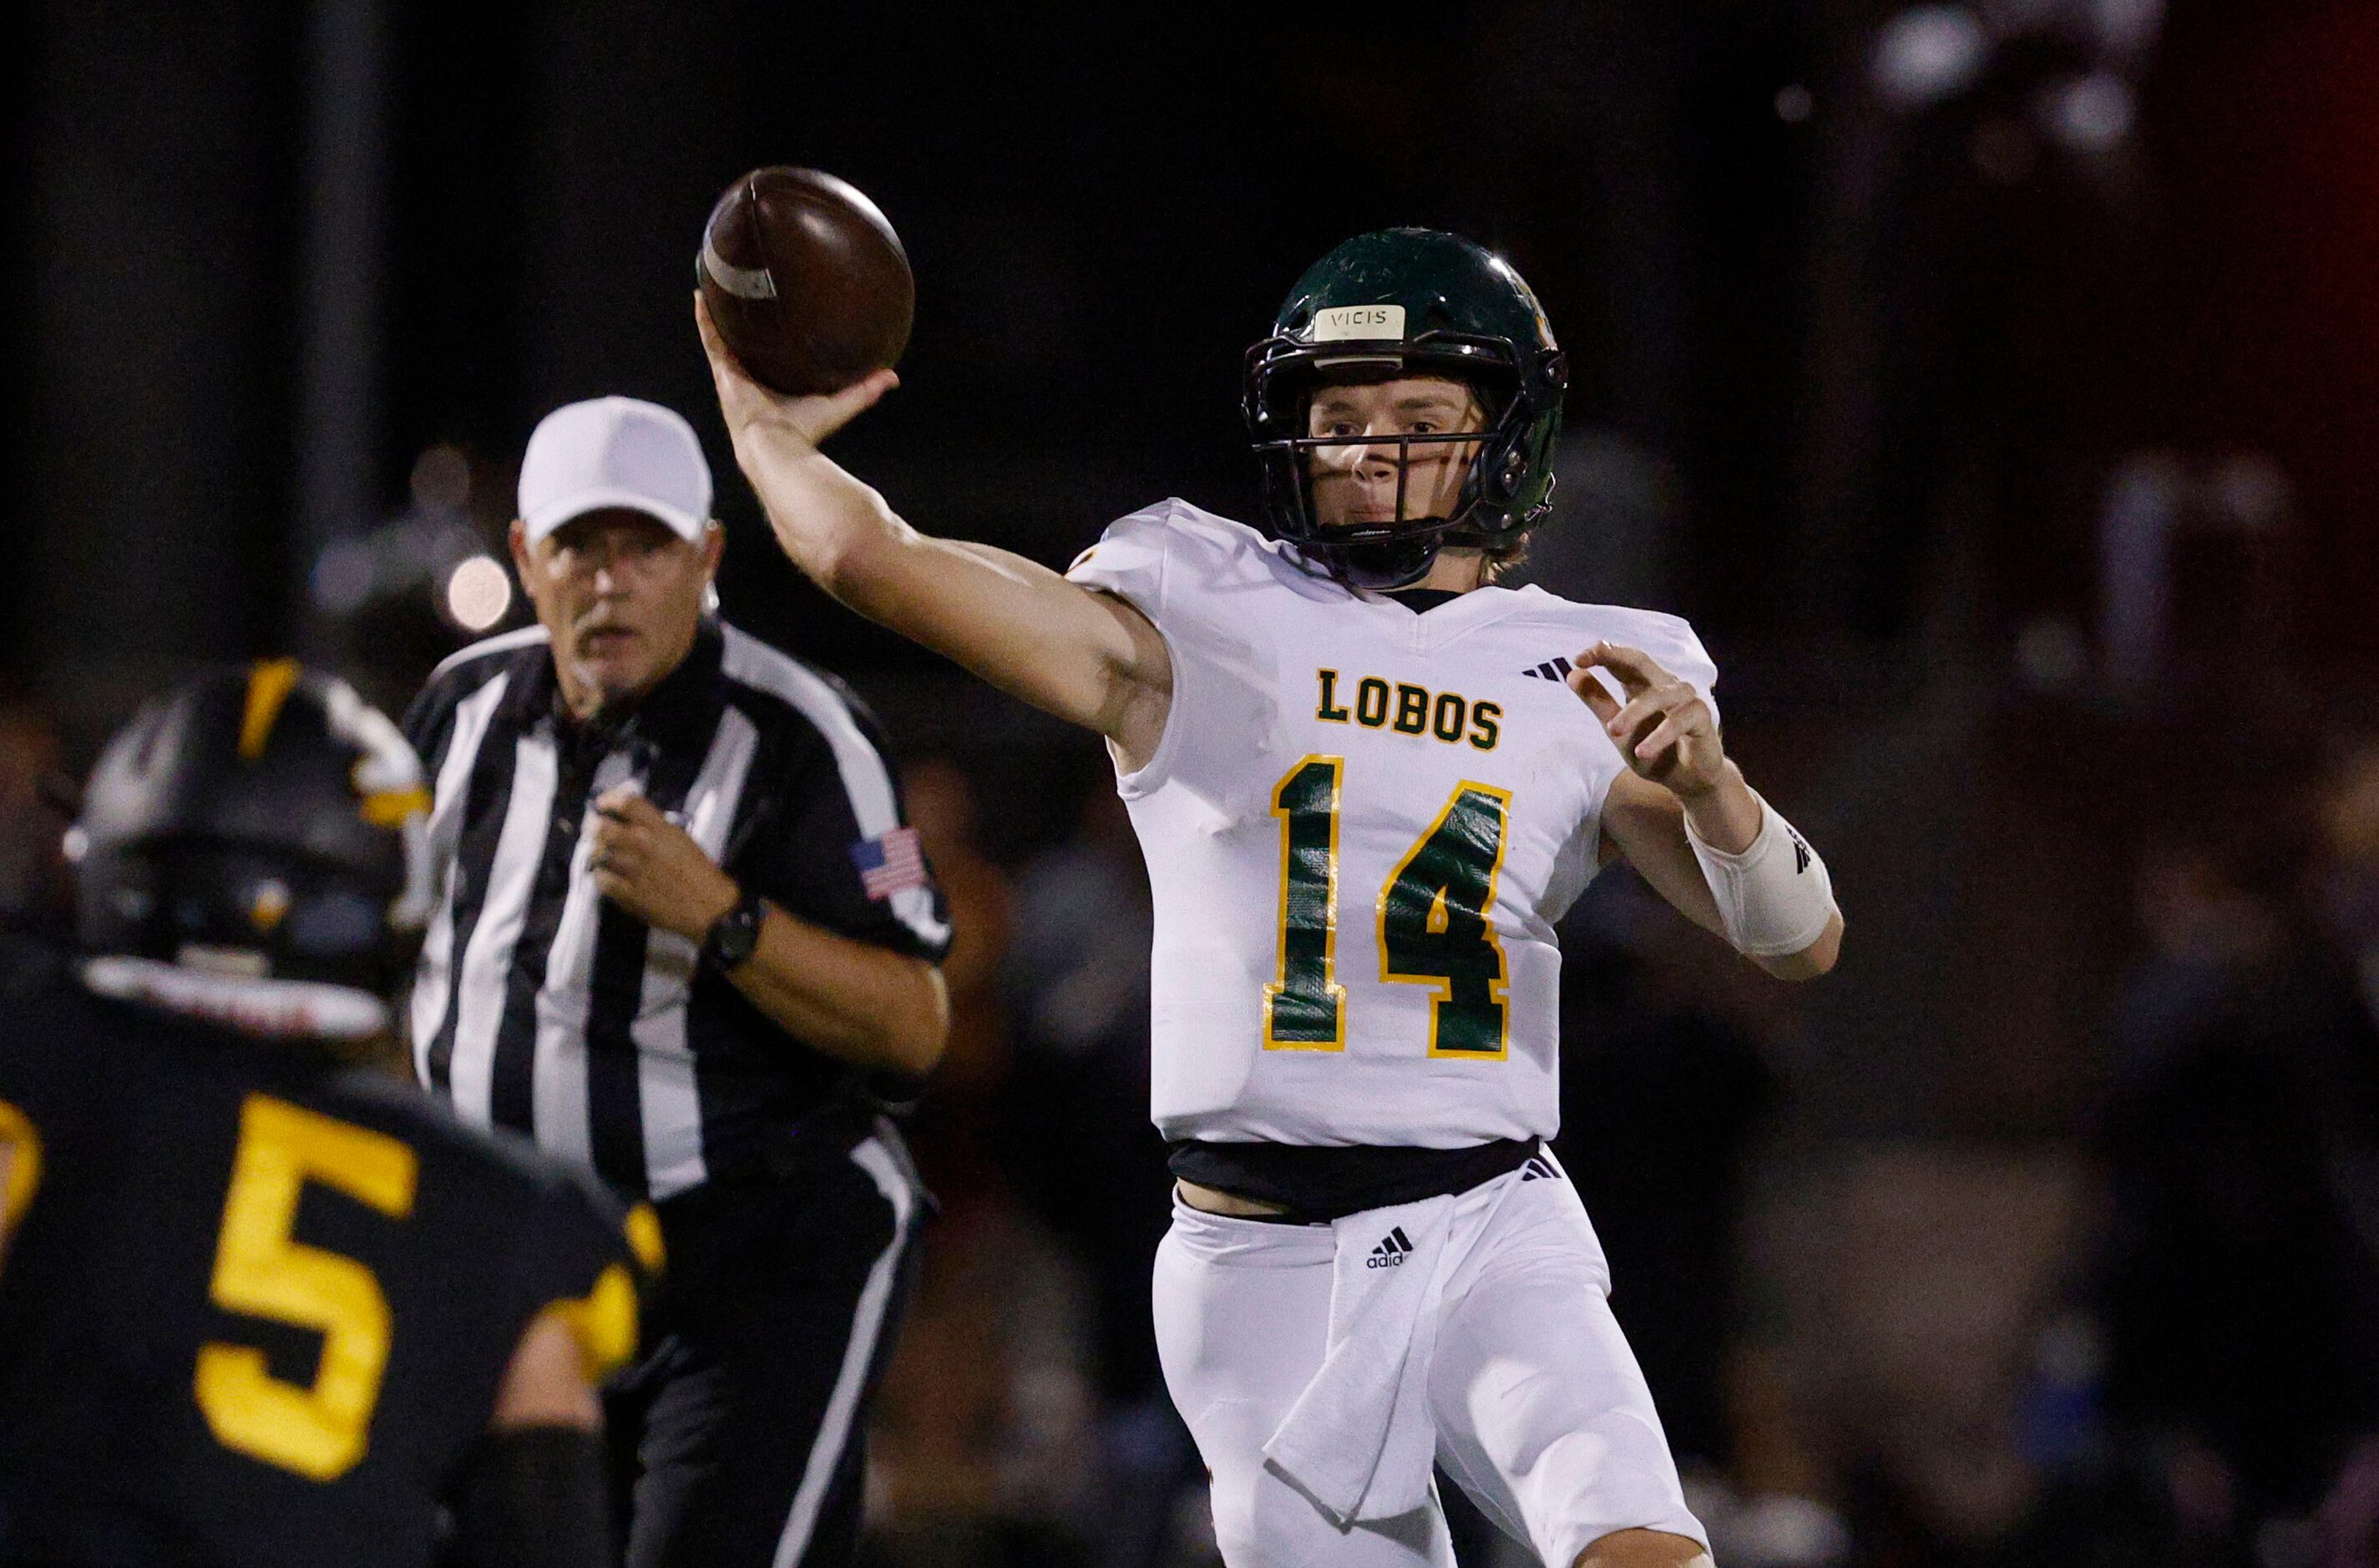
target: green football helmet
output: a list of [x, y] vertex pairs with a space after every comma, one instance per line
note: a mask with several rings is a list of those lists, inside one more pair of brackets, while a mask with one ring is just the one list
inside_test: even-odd
[[[1264, 506], [1274, 529], [1306, 562], [1352, 587], [1383, 592], [1419, 581], [1445, 544], [1493, 549], [1513, 546], [1551, 513], [1553, 452], [1567, 381], [1567, 365], [1532, 290], [1509, 263], [1459, 235], [1400, 227], [1355, 236], [1332, 250], [1298, 280], [1269, 334], [1247, 353], [1242, 409], [1262, 471]], [[1377, 380], [1409, 375], [1443, 376], [1470, 385], [1488, 412], [1490, 429], [1382, 437], [1309, 435], [1306, 412], [1315, 387], [1334, 380]], [[1398, 489], [1395, 522], [1323, 527], [1313, 502], [1311, 458], [1327, 448], [1384, 445], [1396, 441]], [[1479, 442], [1449, 516], [1407, 516], [1404, 485], [1416, 444]]]

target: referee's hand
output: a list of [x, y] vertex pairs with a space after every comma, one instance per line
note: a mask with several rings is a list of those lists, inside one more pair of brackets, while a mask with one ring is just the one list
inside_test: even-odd
[[735, 883], [707, 857], [696, 841], [630, 785], [608, 790], [595, 802], [597, 820], [592, 841], [591, 870], [598, 890], [647, 925], [702, 942], [717, 921], [732, 909], [741, 894]]

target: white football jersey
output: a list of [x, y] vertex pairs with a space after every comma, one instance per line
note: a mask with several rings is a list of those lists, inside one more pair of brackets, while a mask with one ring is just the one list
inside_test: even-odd
[[1070, 580], [1125, 597], [1154, 622], [1170, 649], [1174, 682], [1168, 723], [1148, 765], [1119, 778], [1153, 887], [1152, 1115], [1167, 1140], [1441, 1147], [1557, 1132], [1559, 953], [1552, 927], [1595, 874], [1600, 805], [1623, 764], [1614, 745], [1563, 679], [1576, 655], [1600, 639], [1636, 646], [1708, 695], [1716, 670], [1686, 622], [1658, 612], [1572, 603], [1536, 588], [1483, 587], [1422, 614], [1308, 572], [1256, 530], [1172, 500], [1119, 520], [1069, 570]]

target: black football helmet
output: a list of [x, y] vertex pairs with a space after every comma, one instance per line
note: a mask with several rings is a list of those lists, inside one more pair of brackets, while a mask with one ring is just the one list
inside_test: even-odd
[[[1509, 263], [1459, 235], [1400, 227], [1356, 236], [1332, 250], [1298, 280], [1269, 334], [1247, 354], [1242, 409], [1262, 471], [1264, 504], [1273, 527], [1310, 563], [1351, 586], [1380, 591], [1407, 585], [1424, 576], [1445, 543], [1492, 549], [1512, 546], [1550, 515], [1553, 453], [1567, 381], [1567, 365], [1533, 292]], [[1329, 447], [1385, 446], [1389, 438], [1311, 436], [1306, 412], [1314, 388], [1329, 379], [1380, 380], [1404, 375], [1438, 375], [1469, 384], [1488, 412], [1490, 429], [1397, 437], [1399, 488], [1395, 522], [1323, 528], [1314, 507], [1310, 458]], [[1407, 516], [1402, 480], [1416, 444], [1479, 442], [1450, 516]]]
[[80, 945], [90, 953], [156, 959], [221, 974], [318, 982], [388, 994], [414, 958], [432, 899], [427, 819], [429, 802], [418, 759], [395, 725], [344, 682], [281, 660], [205, 675], [148, 704], [103, 752], [66, 844], [78, 881]]

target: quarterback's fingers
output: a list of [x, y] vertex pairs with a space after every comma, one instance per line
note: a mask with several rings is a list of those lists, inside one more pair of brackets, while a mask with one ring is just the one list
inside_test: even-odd
[[734, 368], [731, 352], [727, 348], [713, 321], [702, 292], [697, 289], [692, 292], [694, 312], [699, 338], [715, 368], [723, 361], [730, 368]]
[[[795, 431], [814, 446], [822, 443], [898, 385], [898, 377], [888, 368], [872, 372], [849, 387], [826, 396], [789, 396], [762, 386], [743, 368], [719, 332], [698, 289], [694, 298], [697, 326], [713, 374], [715, 386], [724, 413], [756, 413], [760, 405], [774, 405], [783, 410]], [[741, 422], [731, 416], [731, 426]]]
[[1690, 732], [1686, 710], [1681, 709], [1672, 712], [1648, 735], [1632, 748], [1634, 757], [1647, 764], [1652, 763], [1667, 752], [1680, 748]]
[[765, 391], [749, 378], [716, 327], [701, 292], [694, 292], [694, 306], [698, 332], [713, 374], [715, 386], [723, 405], [739, 396], [766, 395]]
[[1564, 679], [1571, 690], [1585, 703], [1600, 720], [1607, 724], [1620, 711], [1620, 705], [1588, 666], [1588, 653], [1581, 653]]
[[859, 415], [872, 407], [899, 384], [897, 374], [888, 368], [876, 370], [851, 386], [829, 395], [792, 399], [790, 405], [798, 426], [814, 444], [820, 444]]
[[1674, 681], [1674, 677], [1640, 649], [1600, 641], [1588, 654], [1587, 662], [1611, 670], [1631, 694]]
[[1635, 697], [1605, 724], [1606, 729], [1615, 739], [1639, 733], [1651, 723], [1694, 697], [1690, 688], [1676, 686], [1656, 689]]

